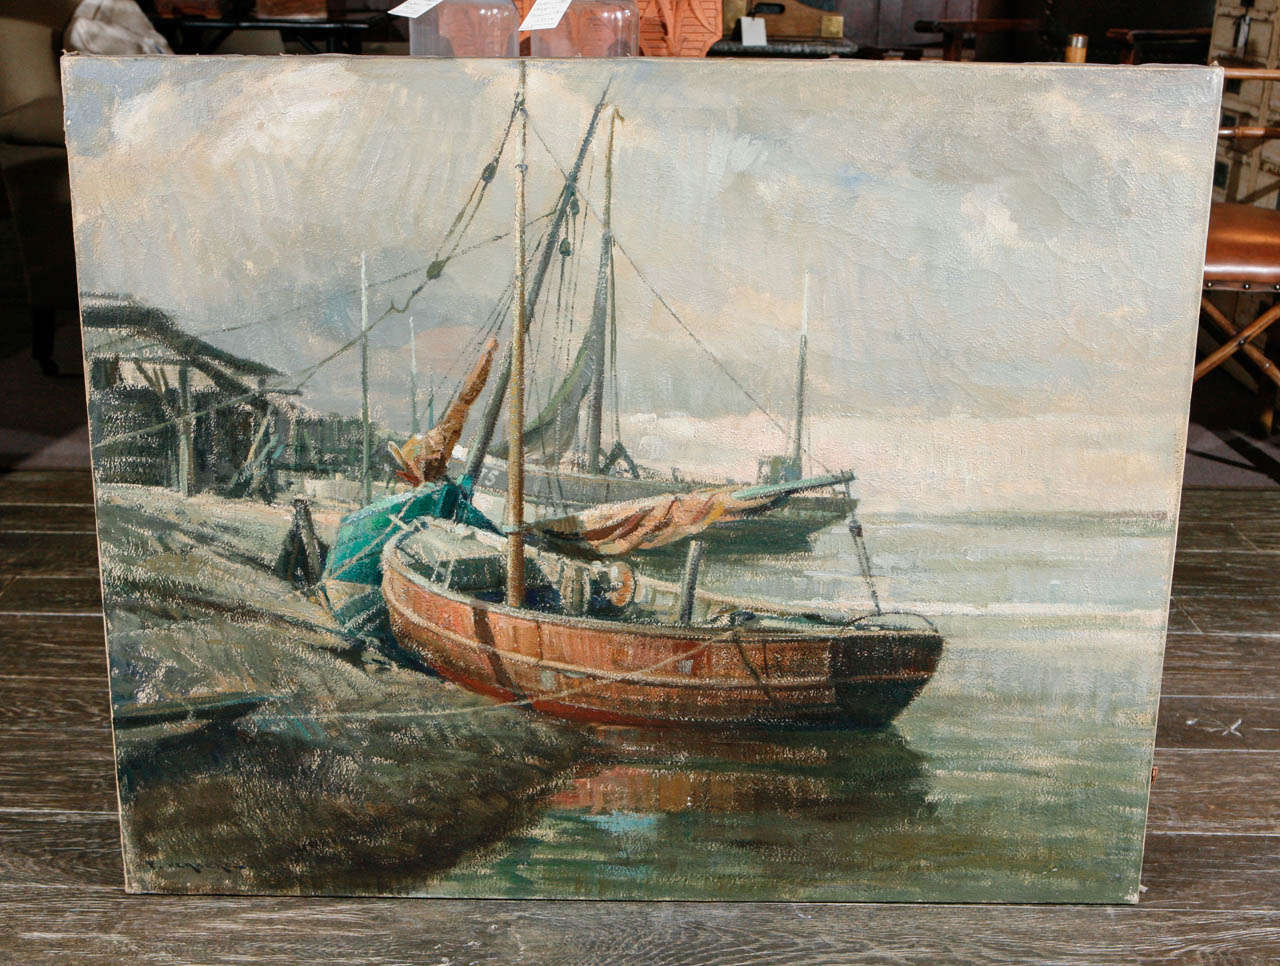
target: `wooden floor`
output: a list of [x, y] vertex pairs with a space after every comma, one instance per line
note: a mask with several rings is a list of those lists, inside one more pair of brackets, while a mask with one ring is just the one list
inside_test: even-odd
[[110, 962], [329, 962], [768, 963], [799, 960], [844, 962], [1225, 960], [1236, 962], [1280, 961], [1280, 491], [1189, 490], [1185, 493], [1166, 662], [1141, 902], [1138, 907], [1018, 907], [771, 904], [623, 903], [131, 897], [122, 892], [93, 514], [87, 474], [26, 472], [0, 476], [0, 962]]

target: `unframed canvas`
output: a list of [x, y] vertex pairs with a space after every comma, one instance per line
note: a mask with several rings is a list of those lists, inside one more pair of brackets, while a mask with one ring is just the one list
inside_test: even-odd
[[885, 64], [68, 57], [64, 77], [126, 877], [131, 891], [615, 898], [1133, 902], [1138, 890], [1220, 86], [1218, 70]]

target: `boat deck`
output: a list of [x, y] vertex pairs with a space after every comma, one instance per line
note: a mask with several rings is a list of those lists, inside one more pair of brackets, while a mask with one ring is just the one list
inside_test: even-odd
[[[505, 600], [506, 572], [506, 548], [500, 537], [452, 522], [432, 520], [398, 544], [402, 557], [415, 573], [433, 582], [493, 605]], [[784, 608], [776, 602], [746, 600], [699, 591], [694, 604], [692, 626], [721, 629], [736, 626], [789, 631], [847, 629], [859, 627], [849, 620], [870, 615], [819, 614]], [[630, 624], [671, 624], [679, 610], [679, 588], [676, 584], [640, 575], [633, 601], [625, 607], [614, 606], [597, 593], [585, 596], [581, 616]], [[566, 566], [581, 566], [561, 556], [526, 549], [527, 608], [547, 614], [565, 614], [564, 599], [557, 570]], [[923, 621], [911, 621], [908, 629], [930, 631]], [[866, 628], [894, 623], [892, 617], [878, 623], [869, 619]], [[603, 573], [608, 564], [599, 565], [596, 572]]]
[[1141, 902], [1135, 907], [767, 904], [567, 902], [129, 896], [123, 893], [104, 662], [96, 548], [88, 473], [21, 472], [0, 476], [0, 820], [0, 960], [27, 962], [416, 961], [429, 954], [432, 961], [557, 963], [853, 961], [1132, 962], [1137, 960], [1276, 961], [1280, 954], [1280, 568], [1280, 491], [1187, 490], [1184, 500], [1159, 730]]

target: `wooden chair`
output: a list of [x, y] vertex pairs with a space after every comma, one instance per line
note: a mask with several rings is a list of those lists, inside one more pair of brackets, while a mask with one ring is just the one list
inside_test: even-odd
[[1041, 22], [1035, 19], [1003, 18], [966, 19], [917, 20], [913, 29], [919, 34], [942, 34], [942, 60], [957, 61], [962, 59], [966, 38], [1003, 33], [1034, 32], [1040, 28]]
[[1192, 63], [1203, 63], [1207, 56], [1212, 30], [1208, 27], [1171, 29], [1145, 29], [1111, 28], [1106, 31], [1107, 38], [1120, 44], [1122, 51], [1122, 63], [1130, 65], [1155, 62]]
[[[1246, 362], [1255, 372], [1259, 388], [1261, 428], [1269, 435], [1274, 429], [1280, 382], [1280, 358], [1266, 342], [1267, 331], [1280, 317], [1280, 211], [1243, 204], [1216, 202], [1212, 205], [1206, 249], [1202, 317], [1214, 330], [1220, 347], [1206, 355], [1195, 367], [1194, 379], [1198, 381], [1230, 359]], [[1246, 325], [1239, 326], [1208, 298], [1208, 293], [1218, 291], [1258, 294], [1272, 293], [1272, 303]], [[1250, 127], [1222, 127], [1219, 136], [1260, 146], [1264, 141], [1280, 138], [1280, 128]], [[1226, 70], [1227, 79], [1258, 80], [1280, 80], [1280, 70], [1232, 68]]]

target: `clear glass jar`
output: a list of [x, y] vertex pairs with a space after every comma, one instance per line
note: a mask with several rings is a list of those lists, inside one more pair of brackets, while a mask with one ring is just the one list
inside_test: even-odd
[[460, 57], [518, 57], [518, 42], [517, 29], [521, 19], [513, 0], [443, 0], [428, 12], [409, 21], [410, 53], [415, 56]]
[[535, 57], [605, 57], [638, 56], [638, 8], [635, 0], [573, 0], [555, 29], [531, 31], [531, 55]]

